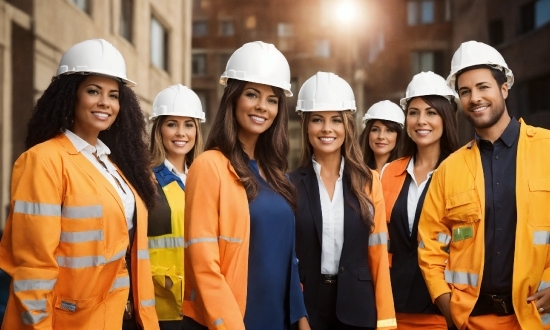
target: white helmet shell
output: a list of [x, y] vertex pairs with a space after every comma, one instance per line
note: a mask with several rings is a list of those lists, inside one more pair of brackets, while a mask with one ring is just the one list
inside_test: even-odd
[[461, 44], [461, 45], [454, 54], [451, 63], [451, 72], [447, 79], [447, 82], [450, 88], [455, 89], [456, 74], [460, 71], [471, 66], [482, 65], [488, 65], [497, 69], [503, 70], [507, 78], [508, 88], [510, 89], [514, 82], [514, 76], [512, 72], [508, 67], [503, 57], [495, 48], [483, 43], [475, 41], [469, 41]]
[[176, 84], [164, 89], [157, 95], [153, 103], [153, 110], [151, 116], [148, 118], [151, 120], [159, 116], [178, 116], [195, 118], [200, 119], [201, 122], [205, 122], [205, 114], [203, 111], [200, 99], [195, 92], [187, 87], [180, 84]]
[[403, 110], [396, 104], [388, 100], [384, 100], [376, 103], [372, 105], [364, 116], [362, 120], [364, 125], [370, 120], [382, 120], [391, 121], [399, 124], [402, 128], [404, 127], [405, 117]]
[[430, 71], [418, 73], [414, 76], [408, 86], [406, 92], [406, 96], [400, 100], [400, 104], [403, 110], [406, 110], [407, 102], [411, 99], [415, 97], [431, 95], [438, 95], [447, 98], [450, 102], [453, 101], [457, 104], [457, 108], [461, 106], [455, 91], [448, 86], [444, 78]]
[[277, 87], [283, 89], [287, 97], [292, 96], [290, 78], [290, 70], [288, 62], [284, 56], [273, 44], [265, 43], [261, 41], [257, 41], [244, 44], [232, 54], [227, 63], [225, 72], [220, 76], [220, 84], [225, 86], [228, 78], [262, 84]]
[[103, 39], [90, 39], [74, 45], [65, 52], [60, 61], [56, 76], [68, 74], [97, 74], [110, 77], [122, 81], [131, 88], [137, 84], [126, 77], [126, 67], [125, 62], [120, 52], [110, 43]]
[[327, 72], [317, 72], [314, 76], [310, 77], [302, 86], [299, 91], [296, 109], [298, 113], [304, 112], [321, 111], [336, 111], [351, 110], [353, 114], [356, 110], [354, 94], [350, 85], [343, 79], [333, 73]]

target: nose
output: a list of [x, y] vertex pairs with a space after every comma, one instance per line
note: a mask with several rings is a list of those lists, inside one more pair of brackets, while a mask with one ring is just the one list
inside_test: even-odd
[[381, 130], [377, 132], [377, 137], [376, 135], [377, 140], [384, 140], [385, 136], [385, 132]]
[[427, 116], [428, 115], [424, 112], [420, 112], [420, 113], [417, 117], [417, 125], [422, 125], [426, 124]]
[[325, 132], [331, 132], [332, 130], [332, 124], [330, 120], [325, 120], [323, 123], [322, 131]]
[[477, 90], [474, 88], [470, 93], [470, 103], [471, 103], [475, 104], [480, 102], [481, 100], [481, 93]]
[[179, 136], [184, 136], [185, 134], [185, 130], [184, 125], [179, 125], [177, 126], [176, 135]]
[[265, 98], [259, 97], [255, 108], [263, 112], [267, 111], [267, 102], [268, 102], [267, 98]]
[[101, 94], [99, 98], [98, 105], [98, 106], [102, 107], [107, 108], [110, 106], [109, 97], [108, 93], [107, 95]]

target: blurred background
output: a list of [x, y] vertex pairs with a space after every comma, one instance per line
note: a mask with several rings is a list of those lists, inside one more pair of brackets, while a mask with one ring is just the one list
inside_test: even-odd
[[[533, 125], [550, 128], [550, 0], [0, 0], [0, 229], [4, 226], [9, 206], [9, 189], [12, 165], [24, 149], [26, 126], [34, 104], [49, 84], [64, 51], [77, 42], [92, 38], [105, 38], [120, 50], [125, 59], [129, 78], [139, 83], [135, 89], [144, 111], [150, 113], [154, 97], [165, 87], [179, 82], [190, 87], [201, 97], [207, 120], [203, 127], [206, 138], [224, 89], [218, 81], [232, 52], [246, 42], [260, 40], [274, 44], [289, 59], [294, 97], [289, 99], [291, 144], [290, 164], [292, 170], [297, 164], [300, 152], [300, 122], [294, 111], [299, 86], [318, 71], [334, 72], [349, 82], [353, 87], [358, 107], [357, 117], [358, 131], [362, 131], [361, 118], [371, 104], [387, 99], [398, 103], [413, 75], [422, 71], [433, 71], [447, 78], [452, 56], [462, 42], [472, 40], [488, 43], [500, 51], [515, 75], [515, 82], [507, 101], [509, 113]], [[460, 140], [464, 144], [473, 137], [473, 130], [459, 112]]]

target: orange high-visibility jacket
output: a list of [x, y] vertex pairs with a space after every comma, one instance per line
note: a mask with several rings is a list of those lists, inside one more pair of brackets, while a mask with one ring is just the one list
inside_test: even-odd
[[147, 241], [147, 211], [143, 202], [132, 188], [136, 201], [137, 228], [131, 253], [132, 263], [132, 278], [130, 279], [125, 264], [125, 256], [129, 243], [128, 230], [121, 199], [112, 185], [85, 156], [78, 152], [68, 138], [63, 133], [56, 137], [33, 147], [20, 156], [13, 167], [11, 194], [11, 207], [0, 249], [0, 265], [13, 279], [2, 329], [38, 329], [73, 330], [121, 329], [123, 316], [131, 280], [137, 321], [147, 330], [159, 328], [156, 312]]
[[[479, 149], [474, 140], [447, 158], [434, 173], [425, 201], [419, 224], [419, 263], [431, 296], [433, 300], [447, 292], [452, 292], [450, 308], [454, 322], [461, 330], [466, 328], [468, 318], [478, 298], [484, 266], [485, 192], [483, 171]], [[549, 328], [550, 318], [545, 314], [541, 319], [534, 302], [527, 303], [527, 297], [540, 290], [550, 287], [550, 168], [547, 155], [550, 149], [550, 131], [530, 126], [520, 120], [521, 125], [517, 153], [516, 187], [517, 223], [513, 272], [512, 300], [517, 317], [522, 328], [532, 330]]]

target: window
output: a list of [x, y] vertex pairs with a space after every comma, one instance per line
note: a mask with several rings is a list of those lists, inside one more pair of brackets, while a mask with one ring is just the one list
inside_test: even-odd
[[192, 33], [193, 37], [197, 37], [206, 36], [208, 35], [208, 22], [206, 21], [194, 21], [192, 27]]
[[435, 74], [443, 75], [444, 73], [443, 53], [440, 51], [416, 51], [411, 53], [411, 62], [412, 74], [414, 75], [418, 73], [423, 72], [431, 71], [437, 73]]
[[88, 14], [92, 13], [91, 12], [90, 3], [88, 0], [72, 0], [75, 5], [80, 9]]
[[225, 21], [221, 21], [220, 24], [220, 29], [219, 34], [222, 36], [232, 36], [235, 34], [234, 27], [234, 22], [229, 20]]
[[540, 27], [550, 21], [550, 0], [537, 0], [525, 4], [520, 7], [520, 34], [526, 33]]
[[192, 57], [192, 74], [195, 75], [205, 75], [206, 73], [206, 54], [193, 54]]
[[408, 25], [412, 26], [422, 24], [431, 24], [435, 22], [435, 7], [434, 0], [421, 0], [423, 1], [415, 0], [409, 0], [407, 6], [407, 17]]
[[120, 35], [130, 42], [132, 42], [133, 13], [134, 1], [132, 0], [121, 0], [121, 5], [120, 28]]
[[156, 18], [152, 17], [151, 20], [151, 60], [152, 64], [163, 70], [167, 70], [168, 44], [168, 35], [164, 27]]
[[545, 24], [550, 21], [550, 0], [538, 0], [540, 1], [536, 1], [535, 8], [535, 28], [537, 28]]
[[208, 96], [207, 98], [208, 92], [204, 90], [194, 90], [195, 94], [196, 93], [200, 100], [202, 107], [203, 111], [206, 115], [207, 119], [211, 115], [208, 111]]
[[489, 43], [494, 46], [499, 45], [504, 42], [504, 37], [503, 33], [504, 27], [503, 22], [500, 18], [499, 20], [494, 20], [490, 22], [489, 23]]
[[294, 33], [293, 25], [288, 23], [278, 23], [277, 28], [277, 33], [278, 37], [291, 37], [295, 34]]
[[330, 56], [330, 41], [326, 39], [320, 39], [322, 40], [317, 40], [314, 42], [315, 52], [315, 56], [325, 58], [329, 58]]

